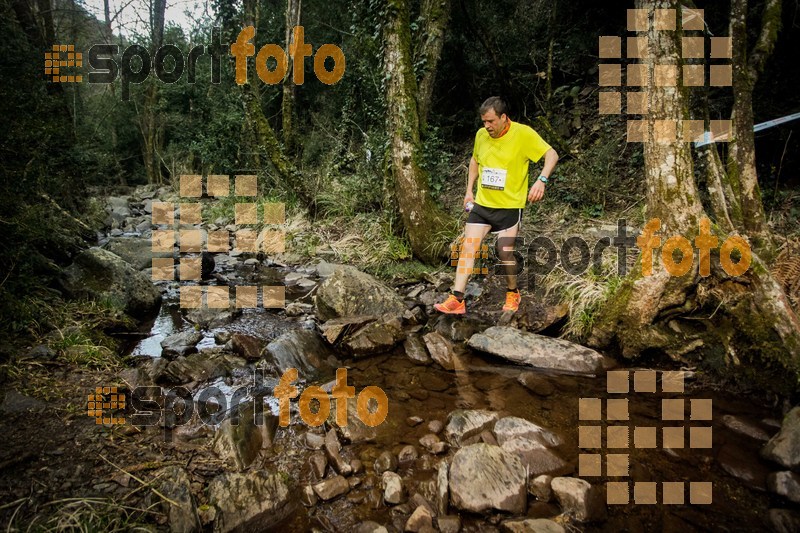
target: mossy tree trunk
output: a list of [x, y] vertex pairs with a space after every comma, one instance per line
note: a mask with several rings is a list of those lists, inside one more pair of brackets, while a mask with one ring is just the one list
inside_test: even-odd
[[709, 161], [716, 166], [711, 170], [719, 176], [729, 190], [727, 205], [719, 207], [727, 211], [735, 228], [748, 236], [753, 246], [764, 260], [769, 261], [775, 257], [775, 246], [766, 218], [757, 177], [754, 134], [753, 130], [754, 122], [752, 102], [753, 89], [775, 45], [780, 24], [781, 10], [781, 0], [766, 0], [764, 7], [759, 34], [752, 50], [748, 50], [747, 14], [748, 10], [747, 0], [731, 0], [730, 35], [732, 39], [732, 60], [733, 70], [732, 79], [734, 99], [733, 103], [730, 151], [725, 170], [720, 170], [717, 161]]
[[297, 134], [295, 120], [295, 99], [296, 87], [293, 78], [293, 66], [294, 60], [291, 52], [291, 44], [293, 33], [293, 28], [300, 25], [302, 2], [301, 0], [287, 0], [287, 4], [285, 17], [286, 23], [285, 40], [288, 59], [288, 66], [286, 75], [283, 81], [283, 89], [281, 110], [282, 120], [282, 132], [285, 148], [288, 153], [294, 153], [297, 148]]
[[[293, 192], [310, 211], [315, 212], [315, 202], [305, 179], [290, 157], [288, 157], [275, 131], [271, 126], [262, 108], [256, 72], [256, 68], [248, 68], [248, 78], [246, 83], [242, 85], [242, 94], [246, 119], [250, 124], [258, 145], [263, 148], [279, 177], [281, 181], [289, 191]], [[243, 4], [243, 21], [245, 26], [257, 27], [258, 13], [258, 0], [245, 0]]]
[[[662, 251], [667, 238], [682, 235], [693, 244], [706, 213], [699, 201], [694, 176], [689, 139], [683, 139], [681, 122], [688, 117], [686, 96], [682, 87], [657, 87], [651, 75], [648, 89], [649, 99], [648, 128], [644, 147], [648, 213], [648, 219], [660, 218], [660, 247], [653, 250], [654, 259], [651, 275], [645, 275], [641, 261], [605, 306], [596, 321], [589, 343], [594, 346], [617, 349], [624, 358], [634, 358], [643, 353], [661, 353], [673, 359], [696, 364], [700, 361], [727, 369], [732, 368], [760, 386], [787, 393], [796, 388], [800, 374], [800, 324], [781, 288], [757, 253], [752, 253], [750, 268], [741, 276], [729, 276], [720, 266], [712, 251], [711, 276], [703, 277], [698, 273], [699, 257], [693, 252], [692, 267], [686, 275], [676, 276], [665, 270]], [[678, 32], [656, 31], [648, 31], [649, 53], [644, 61], [652, 68], [653, 64], [676, 64], [680, 73], [680, 42]], [[658, 142], [656, 121], [677, 121], [677, 142]], [[654, 9], [677, 9], [677, 0], [637, 0], [636, 8], [649, 10], [651, 22]], [[721, 244], [729, 235], [724, 223], [709, 227]], [[712, 194], [712, 206], [730, 191], [723, 182], [715, 201]]]
[[394, 190], [400, 214], [415, 256], [425, 262], [434, 263], [446, 257], [446, 241], [437, 235], [451, 226], [453, 222], [435, 203], [430, 192], [427, 177], [419, 165], [418, 160], [420, 153], [420, 127], [417, 101], [418, 89], [411, 61], [412, 53], [408, 0], [389, 0], [387, 14], [388, 19], [385, 29], [384, 62], [386, 77], [391, 170], [387, 177], [394, 182], [387, 188]]
[[422, 71], [419, 75], [419, 88], [417, 97], [420, 126], [422, 130], [426, 131], [429, 112], [432, 104], [433, 89], [444, 40], [445, 31], [450, 14], [450, 0], [424, 0], [421, 14], [423, 22], [418, 49], [415, 55], [416, 63], [423, 63]]

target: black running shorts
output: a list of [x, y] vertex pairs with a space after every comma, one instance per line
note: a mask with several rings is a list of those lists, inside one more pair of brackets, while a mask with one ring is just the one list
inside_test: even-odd
[[468, 224], [477, 224], [490, 226], [490, 233], [498, 233], [513, 227], [521, 222], [522, 208], [509, 209], [484, 207], [476, 203], [470, 212], [466, 222]]

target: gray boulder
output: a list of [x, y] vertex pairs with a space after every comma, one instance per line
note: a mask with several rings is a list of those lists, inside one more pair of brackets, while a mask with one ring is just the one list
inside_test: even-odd
[[301, 330], [292, 330], [282, 335], [267, 345], [265, 358], [280, 376], [289, 368], [297, 368], [300, 377], [311, 380], [318, 379], [326, 379], [333, 376], [334, 368], [327, 360], [333, 354], [315, 331], [303, 329]]
[[595, 374], [603, 370], [603, 356], [595, 351], [580, 345], [564, 340], [521, 331], [514, 328], [494, 326], [469, 338], [468, 344], [471, 348], [500, 357], [515, 363], [541, 368], [577, 373]]
[[380, 319], [367, 324], [344, 340], [342, 344], [347, 353], [357, 358], [387, 352], [406, 337], [400, 319], [396, 317], [385, 316]]
[[784, 418], [780, 432], [769, 440], [760, 453], [764, 458], [775, 462], [789, 469], [794, 469], [800, 465], [800, 407], [794, 407]]
[[197, 352], [196, 346], [204, 336], [199, 332], [192, 329], [174, 334], [167, 337], [160, 342], [162, 350], [161, 355], [166, 358], [171, 359], [181, 356], [185, 356], [191, 353]]
[[484, 410], [454, 410], [449, 414], [444, 434], [446, 440], [453, 446], [461, 446], [463, 441], [474, 436], [480, 435], [483, 431], [492, 429], [500, 416], [495, 412]]
[[173, 252], [153, 252], [151, 239], [138, 238], [134, 237], [128, 238], [122, 237], [110, 238], [104, 248], [120, 257], [127, 262], [137, 270], [143, 270], [152, 266], [152, 260], [154, 257], [158, 258], [173, 257]]
[[222, 422], [217, 430], [213, 443], [213, 447], [218, 456], [236, 470], [241, 471], [248, 467], [256, 458], [262, 449], [266, 448], [272, 444], [278, 427], [278, 418], [265, 408], [257, 419], [253, 402], [251, 401], [231, 410], [231, 415]]
[[583, 479], [567, 477], [557, 477], [552, 480], [551, 485], [552, 490], [561, 507], [563, 512], [572, 516], [577, 520], [581, 522], [597, 521], [606, 519], [606, 507], [602, 493]]
[[542, 474], [561, 474], [566, 473], [569, 469], [567, 464], [540, 442], [523, 437], [514, 437], [503, 442], [501, 446], [505, 451], [515, 454], [522, 461], [529, 473], [529, 476], [538, 476]]
[[214, 531], [228, 532], [237, 529], [244, 531], [265, 531], [284, 519], [294, 509], [294, 502], [288, 482], [290, 476], [281, 472], [270, 474], [262, 470], [253, 470], [245, 473], [227, 473], [214, 478], [209, 484], [207, 490], [209, 503], [215, 506], [218, 510]]
[[429, 352], [432, 359], [446, 370], [455, 370], [455, 354], [452, 346], [448, 340], [439, 333], [434, 331], [424, 335], [423, 340]]
[[194, 499], [192, 495], [189, 476], [183, 468], [178, 466], [170, 466], [155, 472], [158, 480], [156, 490], [168, 498], [177, 505], [164, 501], [158, 503], [149, 501], [154, 498], [151, 494], [148, 499], [149, 505], [155, 504], [161, 507], [168, 520], [170, 531], [174, 533], [189, 533], [200, 530], [200, 522]]
[[389, 314], [401, 316], [406, 309], [402, 299], [395, 291], [368, 274], [361, 272], [353, 267], [345, 265], [336, 265], [333, 274], [318, 286], [315, 301], [318, 317], [323, 320], [328, 320], [332, 318], [359, 315], [378, 315]]
[[154, 376], [155, 381], [164, 380], [176, 384], [182, 384], [192, 382], [201, 382], [229, 375], [233, 368], [242, 367], [246, 365], [245, 361], [236, 357], [207, 350], [201, 353], [197, 353], [184, 357], [179, 357], [160, 369], [160, 373]]
[[492, 510], [523, 513], [527, 504], [527, 479], [524, 466], [516, 456], [499, 447], [480, 443], [461, 448], [455, 455], [450, 466], [449, 481], [450, 503], [457, 508], [469, 512], [480, 513]]
[[161, 301], [160, 292], [148, 276], [136, 270], [116, 254], [100, 248], [93, 247], [78, 254], [73, 263], [63, 271], [62, 285], [66, 293], [73, 298], [86, 298], [106, 302], [134, 317], [142, 317], [157, 311]]
[[516, 417], [506, 417], [499, 420], [494, 427], [494, 433], [498, 443], [501, 447], [505, 442], [514, 438], [523, 438], [537, 442], [546, 447], [554, 447], [558, 446], [563, 442], [560, 437], [549, 430], [522, 418]]
[[785, 471], [772, 473], [767, 477], [767, 486], [769, 490], [796, 503], [800, 503], [800, 476], [792, 472]]

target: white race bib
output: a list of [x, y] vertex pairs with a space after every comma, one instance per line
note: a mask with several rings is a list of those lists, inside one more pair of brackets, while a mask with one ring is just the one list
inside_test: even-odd
[[505, 169], [491, 168], [485, 167], [482, 169], [481, 184], [484, 188], [496, 190], [503, 190], [505, 186], [507, 174], [507, 170]]

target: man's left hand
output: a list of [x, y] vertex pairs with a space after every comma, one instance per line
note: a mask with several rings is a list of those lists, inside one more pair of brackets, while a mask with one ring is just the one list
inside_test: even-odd
[[539, 201], [543, 198], [545, 190], [545, 185], [543, 181], [537, 180], [535, 184], [531, 188], [529, 192], [527, 197], [528, 201], [534, 203]]

